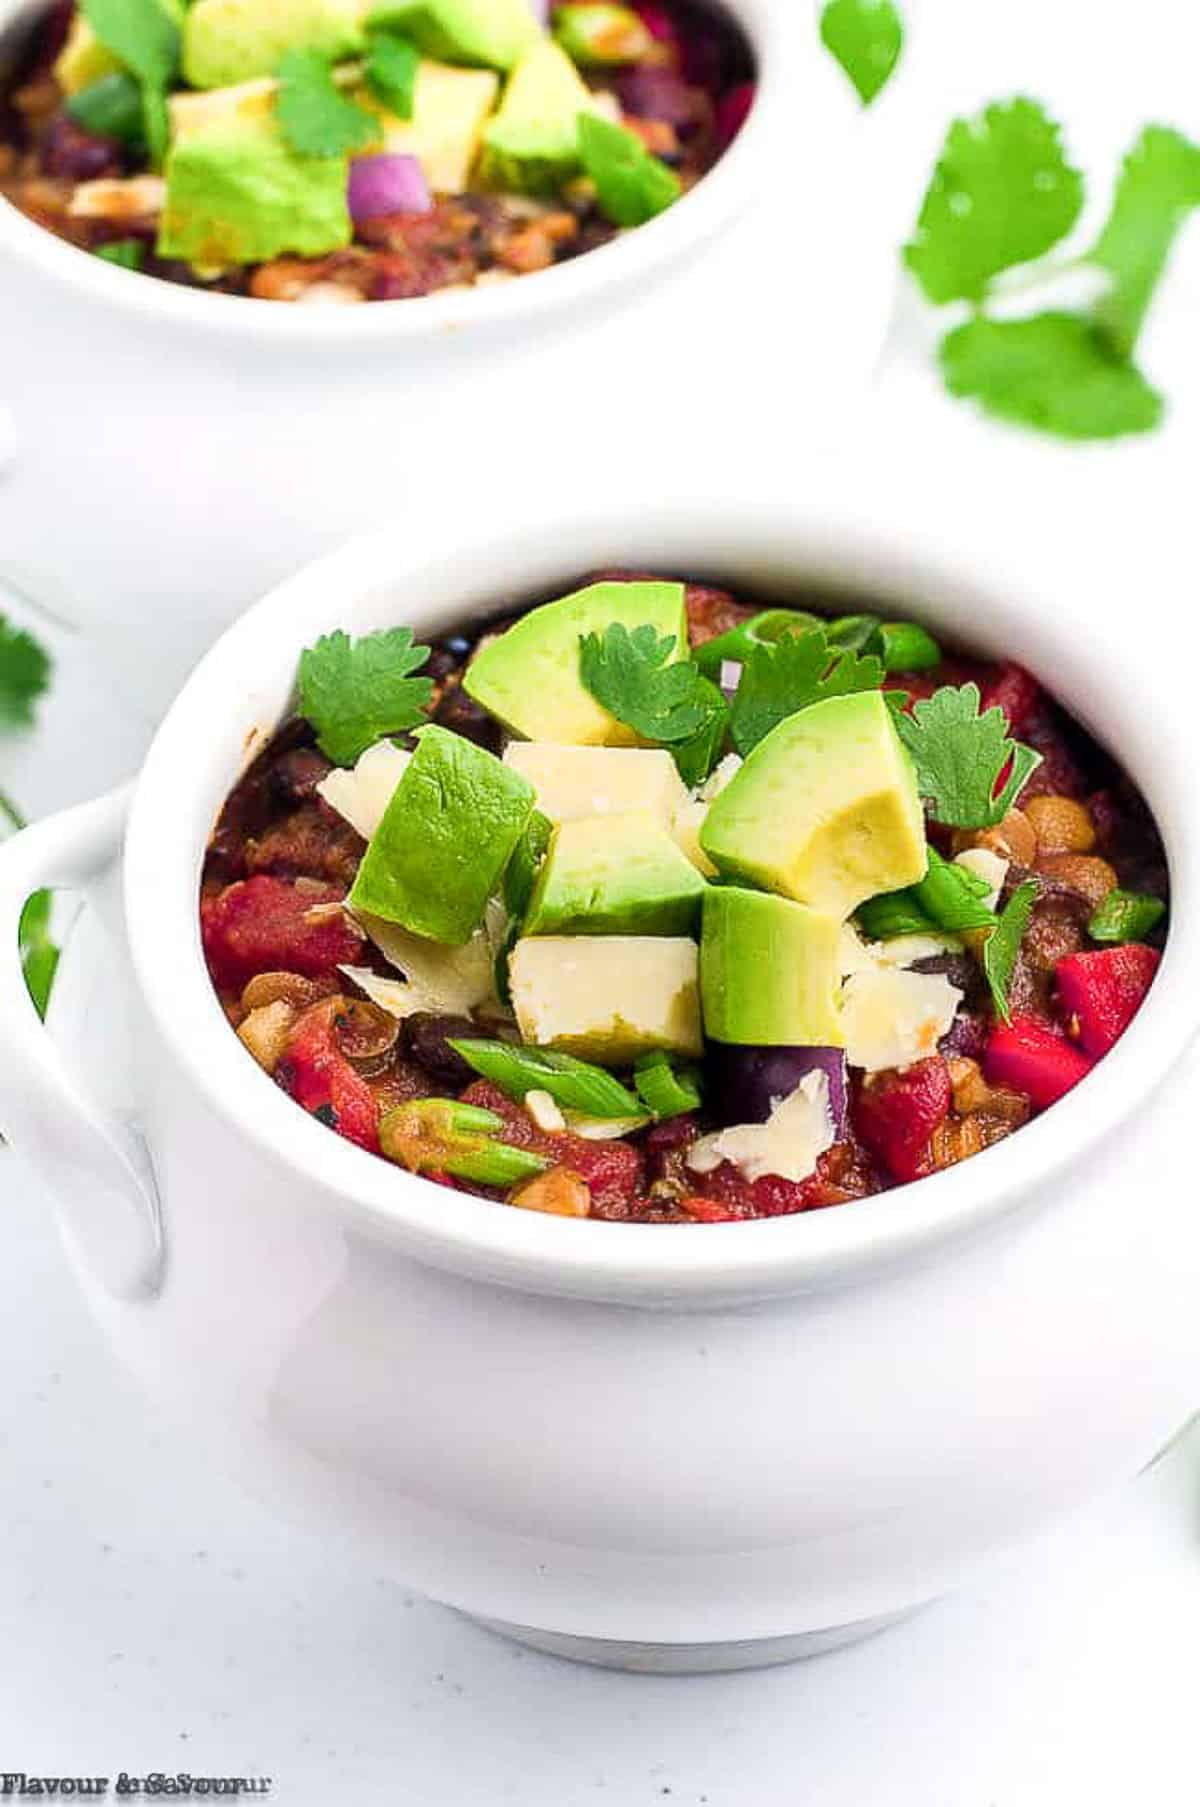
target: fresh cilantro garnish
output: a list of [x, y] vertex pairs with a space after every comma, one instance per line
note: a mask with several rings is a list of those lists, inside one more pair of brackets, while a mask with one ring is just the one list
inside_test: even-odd
[[1001, 271], [1045, 254], [1070, 230], [1080, 215], [1084, 194], [1083, 176], [1069, 164], [1060, 144], [1059, 128], [1036, 102], [1021, 97], [987, 107], [980, 118], [951, 124], [921, 209], [915, 237], [904, 249], [904, 259], [931, 301], [943, 303], [958, 299], [981, 301], [992, 278]]
[[827, 0], [820, 18], [820, 33], [822, 41], [850, 79], [864, 105], [870, 103], [887, 83], [900, 57], [904, 39], [903, 20], [891, 0]]
[[1037, 883], [1029, 879], [1021, 884], [1013, 893], [983, 948], [983, 968], [997, 1013], [1007, 1025], [1011, 1020], [1007, 996], [1021, 943], [1028, 925], [1037, 893]]
[[1037, 103], [1021, 98], [988, 107], [978, 119], [952, 123], [921, 209], [916, 233], [903, 257], [931, 302], [971, 302], [975, 316], [946, 335], [939, 354], [948, 392], [975, 400], [995, 417], [1074, 440], [1104, 439], [1151, 430], [1161, 420], [1163, 401], [1131, 361], [1135, 343], [1180, 225], [1200, 202], [1200, 148], [1169, 127], [1147, 126], [1125, 161], [1106, 224], [1091, 251], [1057, 262], [1052, 273], [1091, 267], [1108, 276], [1108, 290], [1088, 309], [1036, 311], [1030, 318], [993, 318], [985, 310], [1000, 292], [995, 282], [1004, 272], [1043, 257], [1071, 231], [1082, 209], [1084, 183], [1063, 152], [1057, 126]]
[[[943, 686], [929, 698], [915, 702], [910, 713], [895, 716], [896, 726], [913, 759], [919, 792], [931, 805], [935, 819], [943, 825], [977, 829], [997, 824], [1013, 804], [1042, 757], [1032, 749], [1009, 738], [1007, 718], [999, 705], [980, 712], [980, 691], [973, 681], [958, 688]], [[1007, 775], [998, 793], [997, 788], [1007, 768]]]
[[1024, 320], [973, 319], [946, 335], [939, 353], [945, 386], [952, 395], [974, 399], [992, 416], [1074, 440], [1107, 438], [1154, 429], [1162, 416], [1163, 399], [1132, 363], [1115, 352], [1092, 321], [1064, 311], [1049, 311]]
[[181, 35], [179, 26], [160, 0], [81, 0], [81, 10], [96, 37], [138, 80], [141, 86], [145, 138], [154, 166], [161, 165], [167, 149], [169, 134], [166, 95], [179, 66]]
[[28, 990], [39, 1015], [44, 1018], [61, 952], [51, 937], [50, 930], [53, 900], [51, 891], [43, 889], [33, 893], [27, 900], [21, 913], [18, 931], [18, 947]]
[[688, 740], [704, 727], [712, 710], [711, 687], [690, 659], [671, 659], [677, 643], [674, 636], [659, 637], [652, 625], [646, 623], [631, 630], [619, 623], [609, 623], [602, 636], [591, 632], [580, 639], [580, 677], [585, 687], [602, 706], [646, 740], [669, 744]]
[[301, 156], [331, 158], [362, 150], [380, 139], [380, 121], [343, 94], [334, 79], [331, 58], [316, 50], [292, 49], [280, 61], [277, 111], [281, 130], [290, 147]]
[[95, 255], [101, 259], [126, 269], [139, 270], [145, 265], [146, 247], [143, 241], [131, 238], [111, 241], [96, 248]]
[[33, 637], [0, 615], [0, 726], [26, 726], [32, 722], [34, 705], [48, 685], [51, 669], [51, 658]]
[[1200, 204], [1200, 149], [1171, 128], [1147, 126], [1123, 164], [1107, 221], [1088, 259], [1109, 273], [1113, 284], [1096, 309], [1097, 322], [1117, 352], [1128, 357], [1135, 344], [1156, 285], [1163, 272], [1177, 232], [1192, 209]]
[[374, 96], [397, 117], [407, 120], [412, 118], [420, 52], [410, 40], [382, 28], [371, 28], [368, 33], [368, 48], [364, 68], [365, 79]]
[[700, 785], [710, 774], [720, 758], [725, 742], [729, 721], [729, 707], [721, 690], [709, 680], [702, 678], [698, 696], [707, 702], [708, 712], [700, 728], [689, 738], [672, 746], [671, 750], [683, 782], [690, 788]]
[[595, 188], [598, 207], [612, 223], [620, 227], [633, 227], [646, 223], [679, 198], [682, 184], [674, 171], [647, 150], [635, 133], [589, 113], [578, 114], [578, 148], [583, 167]]
[[351, 765], [370, 746], [383, 737], [409, 730], [420, 723], [433, 691], [430, 678], [412, 676], [429, 658], [429, 648], [414, 644], [412, 631], [404, 626], [353, 640], [340, 630], [323, 637], [301, 654], [298, 680], [300, 712], [316, 729], [320, 747], [338, 765]]
[[862, 657], [852, 651], [835, 651], [823, 629], [817, 628], [754, 649], [745, 665], [730, 712], [730, 734], [737, 751], [745, 756], [782, 720], [815, 702], [852, 692], [879, 688], [884, 675], [881, 661], [872, 656]]

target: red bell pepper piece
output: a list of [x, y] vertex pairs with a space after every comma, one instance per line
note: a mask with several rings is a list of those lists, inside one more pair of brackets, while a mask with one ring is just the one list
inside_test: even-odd
[[1079, 1039], [1086, 1052], [1094, 1059], [1106, 1054], [1121, 1036], [1140, 1007], [1154, 979], [1161, 957], [1157, 950], [1141, 944], [1130, 944], [1075, 954], [1058, 961], [1055, 971], [1062, 1006], [1078, 1024]]
[[855, 1105], [855, 1126], [862, 1142], [882, 1161], [896, 1180], [911, 1181], [932, 1171], [931, 1137], [950, 1112], [951, 1090], [946, 1061], [936, 1056], [916, 1062], [909, 1067], [877, 1075], [859, 1090]]
[[1039, 1112], [1054, 1103], [1082, 1079], [1091, 1068], [1092, 1061], [1061, 1033], [1036, 1018], [1015, 1015], [1011, 1024], [998, 1026], [990, 1033], [982, 1061], [988, 1082], [1026, 1094]]

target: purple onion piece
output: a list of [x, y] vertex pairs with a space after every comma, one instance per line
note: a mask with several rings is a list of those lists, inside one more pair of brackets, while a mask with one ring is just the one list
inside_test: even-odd
[[820, 1046], [745, 1046], [710, 1042], [706, 1049], [705, 1106], [722, 1126], [766, 1122], [776, 1102], [794, 1092], [803, 1079], [814, 1072], [824, 1072], [828, 1081], [829, 1105], [837, 1141], [845, 1138], [848, 1121], [848, 1092], [846, 1058], [843, 1049]]
[[732, 701], [733, 697], [737, 690], [741, 677], [743, 668], [740, 662], [732, 660], [722, 660], [720, 665], [719, 686], [727, 701]]
[[423, 213], [431, 211], [433, 203], [423, 170], [417, 158], [408, 154], [381, 153], [352, 159], [349, 167], [348, 204], [352, 220], [356, 223], [370, 218], [398, 213]]

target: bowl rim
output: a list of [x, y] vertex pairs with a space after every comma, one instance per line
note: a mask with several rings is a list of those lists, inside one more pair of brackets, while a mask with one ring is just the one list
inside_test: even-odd
[[[137, 320], [203, 330], [220, 336], [337, 349], [385, 340], [405, 343], [453, 340], [536, 323], [635, 287], [693, 252], [724, 228], [767, 187], [796, 97], [796, 62], [806, 56], [797, 14], [815, 10], [815, 0], [799, 10], [767, 0], [719, 0], [750, 41], [758, 66], [756, 99], [739, 134], [705, 176], [673, 208], [588, 253], [507, 283], [436, 292], [395, 305], [355, 308], [284, 306], [250, 297], [213, 293], [146, 277], [85, 253], [38, 225], [0, 195], [0, 251], [82, 297]], [[813, 26], [807, 60], [815, 67], [820, 46]], [[810, 93], [819, 97], [823, 83], [814, 81]]]
[[[382, 1239], [436, 1265], [544, 1292], [656, 1304], [779, 1296], [864, 1278], [977, 1231], [1040, 1194], [1147, 1100], [1188, 1048], [1200, 1016], [1200, 935], [1188, 903], [1200, 889], [1200, 840], [1187, 807], [1187, 741], [1137, 707], [1140, 686], [1101, 653], [1102, 637], [1069, 633], [1070, 609], [1006, 568], [1001, 554], [948, 554], [935, 519], [886, 521], [848, 485], [838, 501], [813, 490], [803, 504], [760, 497], [751, 504], [691, 496], [685, 502], [608, 496], [547, 524], [531, 501], [522, 520], [468, 525], [453, 547], [414, 547], [411, 527], [397, 526], [359, 537], [274, 588], [224, 634], [197, 666], [159, 727], [135, 786], [124, 852], [124, 897], [133, 962], [144, 1004], [188, 1083], [295, 1186]], [[582, 571], [624, 561], [717, 580], [743, 572], [746, 589], [814, 582], [925, 603], [932, 620], [970, 611], [972, 639], [989, 651], [1012, 645], [1015, 628], [1034, 671], [1056, 670], [1055, 691], [1100, 739], [1115, 745], [1151, 803], [1169, 853], [1173, 919], [1158, 983], [1119, 1045], [1054, 1109], [972, 1161], [846, 1207], [746, 1223], [664, 1226], [571, 1221], [503, 1208], [405, 1174], [314, 1124], [247, 1058], [220, 1007], [202, 959], [196, 902], [203, 848], [223, 795], [287, 706], [298, 651], [314, 634], [341, 625], [362, 631], [397, 619], [398, 592], [462, 594], [475, 609], [487, 583], [464, 572], [526, 571], [529, 594], [545, 593], [551, 570], [568, 582]], [[424, 634], [451, 624], [453, 609], [435, 608], [412, 622]], [[515, 574], [495, 594], [512, 599]]]

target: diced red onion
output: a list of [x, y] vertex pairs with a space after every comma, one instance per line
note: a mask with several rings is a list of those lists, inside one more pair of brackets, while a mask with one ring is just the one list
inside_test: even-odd
[[348, 205], [352, 220], [356, 223], [370, 218], [397, 213], [425, 213], [432, 209], [432, 199], [420, 161], [410, 154], [381, 153], [352, 159], [349, 170]]
[[732, 699], [739, 685], [743, 667], [740, 662], [732, 660], [722, 660], [720, 665], [719, 686], [728, 701]]
[[829, 1105], [836, 1140], [845, 1139], [848, 1117], [848, 1095], [846, 1057], [843, 1049], [820, 1046], [744, 1046], [709, 1043], [706, 1054], [705, 1104], [721, 1125], [766, 1122], [778, 1100], [790, 1096], [810, 1073], [823, 1072], [828, 1080]]

